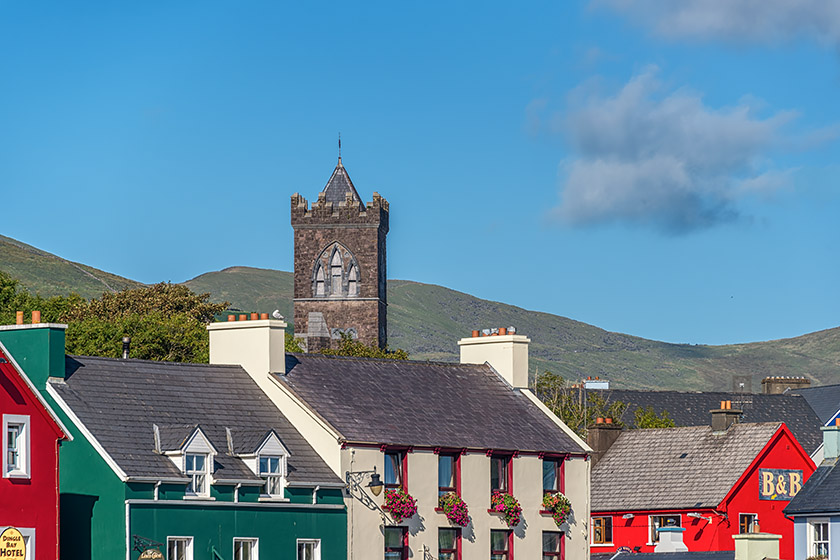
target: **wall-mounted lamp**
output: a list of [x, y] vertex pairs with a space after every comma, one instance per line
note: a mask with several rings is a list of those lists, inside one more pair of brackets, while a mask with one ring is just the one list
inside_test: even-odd
[[379, 474], [375, 472], [375, 468], [371, 475], [371, 481], [367, 486], [371, 491], [374, 496], [379, 496], [382, 491], [384, 484], [381, 480]]
[[707, 524], [712, 522], [712, 520], [711, 516], [707, 517], [706, 517], [701, 514], [697, 512], [692, 512], [690, 513], [686, 513], [687, 517], [698, 519], [702, 519], [706, 520]]
[[624, 514], [622, 517], [622, 519], [632, 519], [636, 516], [632, 513], [627, 513], [629, 514]]
[[[346, 471], [345, 476], [346, 489], [350, 496], [358, 500], [367, 508], [374, 511], [378, 511], [385, 521], [387, 517], [380, 507], [367, 493], [364, 489], [368, 489], [373, 496], [379, 496], [384, 488], [384, 484], [375, 469], [367, 471]], [[368, 484], [363, 485], [364, 479], [369, 476], [370, 480]]]

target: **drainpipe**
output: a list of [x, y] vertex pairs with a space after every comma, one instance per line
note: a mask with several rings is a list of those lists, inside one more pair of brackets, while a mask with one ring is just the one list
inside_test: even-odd
[[315, 505], [317, 504], [317, 493], [320, 488], [320, 485], [316, 485], [313, 490], [312, 499], [312, 504]]
[[161, 481], [157, 481], [155, 484], [154, 489], [154, 501], [158, 501], [159, 499], [159, 488], [161, 484]]
[[239, 503], [239, 491], [242, 485], [241, 483], [237, 483], [234, 490], [234, 503]]

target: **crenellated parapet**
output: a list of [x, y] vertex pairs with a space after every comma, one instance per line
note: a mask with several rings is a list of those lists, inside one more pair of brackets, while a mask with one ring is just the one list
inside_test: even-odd
[[346, 193], [345, 200], [337, 203], [326, 200], [326, 192], [320, 192], [317, 200], [312, 203], [311, 208], [307, 199], [298, 193], [293, 194], [291, 198], [291, 223], [293, 227], [304, 226], [308, 225], [321, 227], [331, 225], [349, 224], [370, 225], [383, 227], [386, 233], [388, 232], [389, 206], [388, 201], [378, 193], [374, 192], [371, 201], [362, 206], [350, 192]]

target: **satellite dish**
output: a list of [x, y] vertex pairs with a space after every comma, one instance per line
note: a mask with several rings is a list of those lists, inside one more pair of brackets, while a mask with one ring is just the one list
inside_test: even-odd
[[280, 313], [279, 309], [275, 309], [272, 314], [272, 315], [275, 319], [282, 320], [284, 319], [284, 316]]

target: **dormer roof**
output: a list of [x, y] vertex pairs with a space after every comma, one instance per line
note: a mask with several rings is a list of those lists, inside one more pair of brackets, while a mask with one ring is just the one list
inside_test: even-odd
[[350, 194], [353, 201], [359, 205], [360, 209], [364, 209], [364, 205], [349, 176], [346, 169], [343, 165], [340, 156], [338, 162], [331, 176], [322, 192], [325, 196], [325, 201], [330, 202], [337, 206], [346, 202], [348, 193]]
[[156, 448], [162, 453], [183, 453], [196, 451], [203, 452], [218, 453], [218, 451], [198, 424], [186, 424], [164, 425], [159, 426], [154, 423], [153, 428], [155, 432], [156, 442]]
[[230, 455], [244, 456], [260, 454], [265, 449], [269, 449], [269, 454], [286, 455], [290, 455], [290, 453], [274, 429], [264, 430], [244, 428], [234, 428], [232, 429], [227, 429], [228, 451]]

